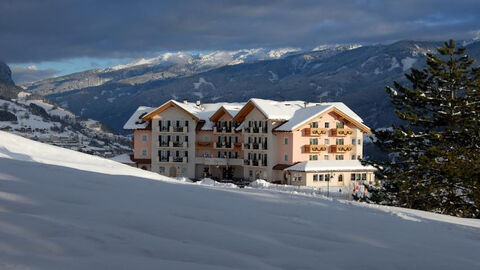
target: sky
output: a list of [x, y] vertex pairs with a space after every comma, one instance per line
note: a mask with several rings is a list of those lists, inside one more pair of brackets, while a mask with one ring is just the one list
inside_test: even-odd
[[113, 1], [87, 0], [1, 0], [0, 5], [0, 59], [10, 65], [18, 83], [95, 68], [101, 68], [126, 63], [136, 59], [168, 51], [198, 51], [231, 50], [247, 48], [272, 48], [289, 47], [312, 48], [319, 45], [354, 43], [366, 44], [387, 43], [403, 39], [418, 40], [470, 39], [480, 34], [480, 0], [468, 0], [447, 1], [439, 0], [339, 0], [335, 1], [315, 0], [235, 0], [182, 0]]

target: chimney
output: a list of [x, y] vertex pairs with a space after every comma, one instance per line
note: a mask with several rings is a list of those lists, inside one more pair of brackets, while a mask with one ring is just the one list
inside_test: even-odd
[[197, 100], [196, 103], [197, 106], [200, 106], [201, 104], [201, 100]]
[[310, 103], [306, 101], [305, 101], [304, 104], [305, 109], [308, 105]]
[[185, 104], [189, 103], [188, 102], [187, 99], [184, 99], [183, 102]]

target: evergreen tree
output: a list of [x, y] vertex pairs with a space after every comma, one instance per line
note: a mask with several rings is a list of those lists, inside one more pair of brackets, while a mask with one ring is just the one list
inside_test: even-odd
[[391, 154], [392, 159], [388, 161], [371, 161], [367, 162], [377, 167], [382, 185], [378, 188], [369, 188], [373, 194], [370, 199], [379, 203], [425, 210], [466, 217], [480, 217], [480, 69], [474, 67], [474, 62], [465, 52], [465, 48], [457, 48], [453, 40], [451, 40], [438, 49], [438, 55], [427, 54], [426, 60], [427, 68], [422, 70], [411, 68], [411, 73], [405, 75], [411, 85], [405, 86], [394, 81], [394, 88], [386, 87], [397, 114], [403, 125], [394, 126], [390, 129], [374, 131], [375, 144], [385, 151]]

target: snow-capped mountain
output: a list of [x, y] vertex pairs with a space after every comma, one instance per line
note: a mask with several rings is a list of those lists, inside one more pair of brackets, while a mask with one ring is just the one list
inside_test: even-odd
[[130, 85], [140, 84], [152, 81], [188, 76], [224, 66], [255, 62], [256, 61], [279, 59], [301, 51], [297, 48], [282, 48], [273, 50], [269, 49], [258, 48], [256, 49], [245, 49], [233, 51], [215, 51], [208, 53], [176, 52], [166, 52], [152, 58], [146, 58], [138, 59], [129, 63], [108, 68], [102, 69], [96, 69], [48, 79], [23, 85], [23, 87], [35, 93], [45, 95], [56, 94], [89, 87], [99, 86], [108, 83], [116, 83]]

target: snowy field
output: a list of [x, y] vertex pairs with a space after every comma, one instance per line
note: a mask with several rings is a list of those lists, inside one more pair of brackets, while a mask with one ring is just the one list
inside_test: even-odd
[[177, 181], [108, 160], [35, 142], [0, 131], [0, 269], [418, 269], [480, 269], [480, 221], [450, 217], [406, 209], [379, 207], [300, 194], [285, 189], [253, 188], [240, 189], [230, 185], [214, 185], [209, 181], [199, 184]]

